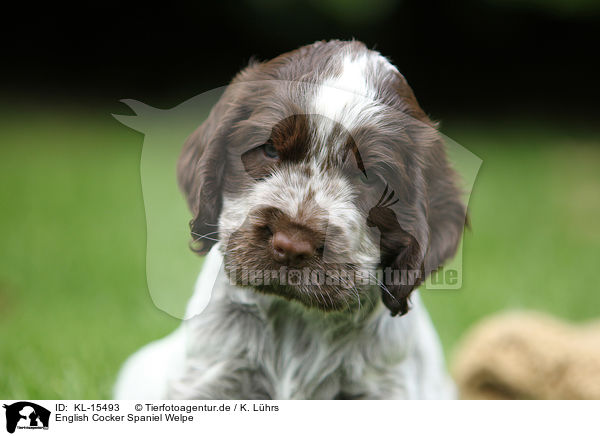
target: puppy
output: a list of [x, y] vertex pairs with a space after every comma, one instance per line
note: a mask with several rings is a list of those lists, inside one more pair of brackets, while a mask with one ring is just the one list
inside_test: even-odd
[[356, 41], [317, 42], [263, 63], [253, 63], [236, 76], [206, 120], [186, 141], [178, 166], [178, 179], [194, 217], [190, 224], [195, 251], [208, 253], [184, 322], [175, 333], [140, 350], [127, 361], [120, 374], [115, 393], [116, 398], [231, 399], [421, 399], [452, 398], [455, 390], [447, 375], [437, 335], [415, 289], [434, 270], [455, 254], [463, 229], [466, 211], [435, 124], [422, 111], [405, 79], [387, 59]]

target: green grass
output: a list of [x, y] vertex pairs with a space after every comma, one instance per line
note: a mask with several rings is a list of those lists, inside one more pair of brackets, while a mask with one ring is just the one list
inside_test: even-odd
[[[108, 398], [119, 365], [136, 348], [171, 331], [179, 322], [157, 309], [149, 299], [145, 271], [145, 219], [139, 172], [142, 136], [117, 123], [106, 113], [81, 113], [66, 110], [54, 112], [4, 113], [0, 122], [0, 280], [0, 398]], [[571, 131], [554, 126], [494, 123], [473, 125], [448, 123], [444, 132], [484, 160], [470, 201], [472, 229], [464, 239], [462, 289], [455, 291], [427, 291], [423, 294], [448, 352], [466, 329], [479, 318], [504, 309], [534, 308], [579, 321], [600, 315], [600, 134]]]

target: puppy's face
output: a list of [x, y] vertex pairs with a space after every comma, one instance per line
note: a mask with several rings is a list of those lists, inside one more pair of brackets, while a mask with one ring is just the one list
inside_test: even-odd
[[252, 134], [245, 128], [258, 122], [262, 125], [271, 126], [267, 120], [259, 121], [251, 117], [249, 122], [240, 122], [232, 138], [232, 143], [241, 138], [239, 164], [236, 152], [230, 165], [238, 176], [225, 191], [223, 207], [219, 220], [219, 229], [226, 270], [241, 285], [249, 285], [263, 292], [274, 293], [325, 310], [338, 310], [358, 305], [379, 261], [378, 242], [370, 228], [366, 227], [368, 196], [376, 192], [376, 186], [384, 183], [372, 172], [368, 181], [357, 165], [358, 152], [349, 132], [336, 122], [320, 115], [295, 114], [276, 122], [267, 138], [262, 138], [263, 144], [246, 149], [243, 139]]
[[[434, 126], [421, 111], [402, 76], [380, 54], [368, 50], [360, 43], [333, 42], [308, 46], [263, 64], [254, 64], [238, 75], [203, 125], [189, 138], [179, 163], [179, 180], [196, 218], [192, 222], [192, 234], [203, 252], [211, 245], [206, 242], [218, 234], [228, 275], [239, 285], [274, 294], [326, 311], [357, 308], [374, 287], [381, 290], [383, 300], [393, 314], [407, 312], [409, 294], [428, 274], [454, 253], [466, 215]], [[392, 269], [391, 282], [376, 274], [377, 269]]]

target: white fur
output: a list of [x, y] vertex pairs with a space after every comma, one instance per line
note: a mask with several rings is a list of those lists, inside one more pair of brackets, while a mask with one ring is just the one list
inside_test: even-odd
[[370, 55], [367, 53], [363, 53], [357, 56], [348, 54], [343, 58], [341, 74], [325, 81], [320, 87], [313, 104], [317, 114], [323, 115], [332, 120], [342, 123], [347, 127], [355, 124], [355, 119], [359, 114], [364, 104], [363, 100], [368, 97], [371, 102], [375, 98], [375, 90], [367, 83], [366, 70], [370, 65], [369, 61]]
[[185, 334], [182, 326], [168, 336], [145, 346], [138, 351], [127, 360], [121, 369], [114, 390], [114, 399], [155, 400], [166, 398], [170, 380], [180, 374], [183, 369], [185, 358]]
[[309, 104], [310, 108], [309, 113], [314, 113], [323, 116], [313, 127], [319, 138], [321, 143], [325, 143], [334, 124], [339, 123], [349, 130], [353, 127], [361, 125], [363, 120], [374, 120], [382, 107], [377, 98], [377, 91], [374, 85], [370, 83], [369, 74], [376, 74], [379, 69], [386, 71], [394, 67], [384, 58], [376, 52], [366, 51], [358, 54], [352, 53], [343, 54], [341, 73], [324, 81], [318, 88], [315, 96]]
[[[187, 341], [185, 329], [187, 322], [185, 321], [180, 327], [168, 336], [144, 346], [127, 360], [121, 370], [114, 391], [114, 398], [119, 399], [157, 399], [166, 398], [169, 384], [172, 380], [178, 378], [183, 371], [186, 357]], [[213, 249], [205, 258], [202, 271], [197, 279], [194, 292], [187, 306], [185, 319], [189, 320], [202, 313], [209, 303], [218, 278], [222, 269], [223, 259], [217, 251]]]

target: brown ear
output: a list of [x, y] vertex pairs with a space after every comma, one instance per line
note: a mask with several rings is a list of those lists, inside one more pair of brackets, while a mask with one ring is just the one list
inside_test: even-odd
[[227, 166], [229, 136], [235, 123], [249, 116], [248, 99], [244, 94], [251, 93], [250, 85], [258, 78], [262, 63], [252, 62], [234, 78], [203, 124], [187, 139], [177, 165], [177, 176], [179, 185], [187, 200], [188, 205], [194, 216], [190, 223], [191, 234], [194, 242], [192, 249], [201, 254], [206, 253], [219, 238], [218, 221], [222, 206], [222, 198]]
[[435, 270], [455, 254], [466, 221], [466, 209], [460, 198], [460, 191], [457, 185], [457, 176], [448, 163], [444, 146], [435, 123], [431, 121], [419, 105], [409, 85], [401, 74], [390, 76], [390, 85], [399, 110], [399, 121], [403, 127], [395, 139], [396, 147], [400, 149], [400, 163], [405, 177], [404, 181], [390, 180], [392, 187], [399, 196], [399, 202], [394, 210], [397, 216], [397, 223], [387, 225], [386, 234], [382, 232], [381, 247], [381, 268], [407, 272], [400, 283], [394, 282], [382, 285], [382, 299], [393, 315], [407, 313], [410, 293], [424, 281], [431, 272]]
[[[409, 308], [409, 295], [422, 282], [424, 275], [423, 268], [429, 236], [429, 228], [427, 224], [427, 199], [425, 179], [423, 175], [422, 161], [410, 155], [418, 151], [409, 146], [404, 148], [407, 153], [403, 159], [398, 158], [398, 166], [386, 176], [386, 186], [376, 206], [370, 209], [367, 224], [371, 227], [376, 227], [379, 232], [380, 266], [385, 274], [381, 287], [382, 300], [393, 316], [406, 313]], [[400, 175], [401, 171], [405, 172], [404, 176]]]
[[438, 124], [432, 121], [420, 107], [410, 87], [403, 76], [399, 74], [396, 78], [398, 82], [397, 88], [399, 96], [407, 105], [405, 111], [413, 120], [408, 129], [413, 143], [425, 146], [426, 152], [424, 157], [425, 165], [423, 172], [425, 180], [428, 235], [428, 244], [423, 267], [423, 280], [447, 261], [454, 256], [465, 226], [468, 221], [466, 206], [461, 199], [461, 191], [458, 185], [458, 175], [449, 164], [444, 144], [438, 131]]
[[455, 255], [465, 226], [468, 220], [466, 207], [461, 198], [461, 191], [458, 186], [458, 176], [448, 162], [443, 142], [439, 139], [430, 150], [429, 162], [431, 162], [426, 173], [428, 197], [428, 210], [429, 244], [424, 264], [424, 273], [425, 277], [436, 270]]
[[227, 133], [232, 123], [234, 93], [232, 89], [228, 89], [211, 111], [206, 121], [186, 140], [177, 165], [177, 176], [179, 185], [185, 196], [193, 216], [190, 222], [190, 228], [193, 241], [192, 249], [200, 254], [206, 253], [214, 244], [218, 237], [218, 220], [222, 205], [222, 192], [226, 166], [227, 146]]
[[382, 250], [381, 267], [399, 271], [402, 280], [399, 284], [396, 279], [382, 287], [382, 299], [393, 315], [406, 313], [409, 308], [409, 299], [411, 292], [423, 282], [431, 272], [438, 268], [455, 254], [465, 224], [466, 212], [457, 183], [457, 175], [448, 163], [444, 146], [436, 127], [418, 106], [408, 86], [404, 81], [402, 88], [405, 94], [402, 99], [410, 104], [403, 114], [403, 129], [405, 136], [398, 140], [403, 151], [402, 164], [406, 177], [404, 182], [391, 180], [392, 187], [398, 193], [400, 202], [395, 209], [397, 216], [397, 224], [388, 226], [386, 234], [382, 234], [381, 252]]
[[[411, 292], [423, 282], [431, 272], [435, 271], [455, 254], [465, 225], [466, 217], [466, 208], [461, 199], [461, 194], [456, 181], [457, 175], [448, 163], [443, 143], [438, 139], [426, 146], [424, 158], [426, 164], [422, 167], [414, 162], [408, 166], [417, 166], [410, 177], [413, 203], [406, 198], [400, 204], [396, 224], [389, 225], [386, 234], [382, 234], [381, 247], [382, 251], [381, 266], [400, 272], [400, 283], [395, 280], [382, 289], [382, 299], [393, 315], [406, 313], [409, 308], [409, 299]], [[414, 176], [421, 173], [421, 177]]]

